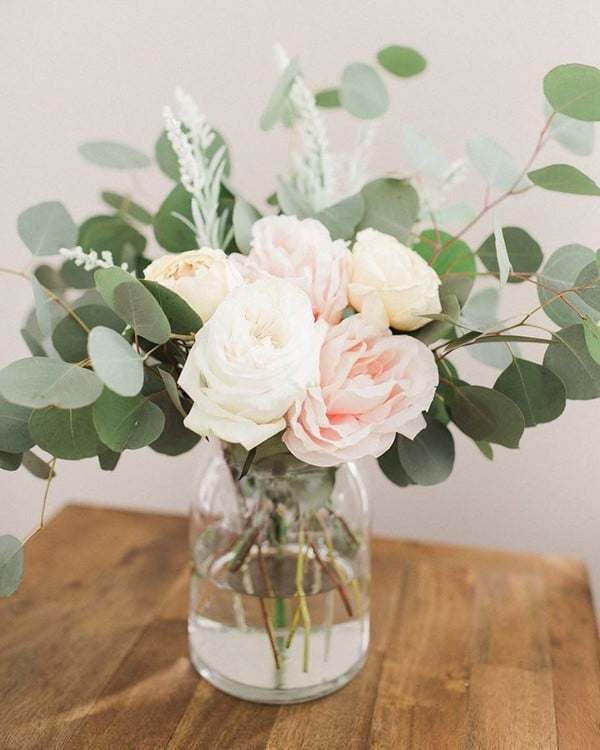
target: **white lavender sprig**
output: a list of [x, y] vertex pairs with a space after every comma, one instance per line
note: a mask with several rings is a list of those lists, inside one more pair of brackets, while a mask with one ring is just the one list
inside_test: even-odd
[[[85, 271], [90, 271], [115, 267], [114, 259], [111, 252], [107, 251], [102, 251], [99, 256], [95, 250], [90, 250], [89, 252], [85, 252], [80, 245], [74, 248], [60, 248], [59, 253], [68, 259], [73, 261], [77, 267], [83, 266]], [[119, 267], [125, 271], [129, 271], [128, 263], [122, 263]]]

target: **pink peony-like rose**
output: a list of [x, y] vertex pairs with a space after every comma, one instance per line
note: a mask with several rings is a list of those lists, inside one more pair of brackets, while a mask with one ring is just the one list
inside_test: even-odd
[[318, 466], [331, 466], [368, 456], [378, 457], [392, 445], [396, 432], [413, 439], [425, 425], [422, 412], [427, 410], [433, 399], [438, 380], [438, 373], [433, 354], [421, 341], [407, 335], [392, 335], [390, 331], [381, 332], [377, 327], [367, 324], [358, 316], [352, 316], [329, 330], [320, 353], [320, 384], [307, 389], [306, 395], [295, 402], [286, 415], [287, 428], [282, 438], [290, 452], [299, 459]]
[[347, 291], [351, 266], [351, 254], [343, 240], [333, 241], [326, 227], [315, 219], [300, 220], [294, 216], [281, 215], [261, 218], [253, 225], [250, 255], [244, 258], [237, 257], [238, 267], [249, 282], [265, 276], [281, 277], [300, 287], [310, 298], [315, 319], [323, 319], [332, 325], [338, 323], [348, 302]]

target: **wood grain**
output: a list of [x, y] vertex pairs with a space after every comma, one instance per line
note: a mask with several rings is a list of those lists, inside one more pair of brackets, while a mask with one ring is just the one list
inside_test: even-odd
[[320, 701], [288, 707], [261, 706], [240, 701], [220, 693], [198, 677], [187, 660], [186, 616], [187, 602], [186, 520], [178, 517], [69, 506], [27, 547], [26, 580], [17, 595], [0, 603], [0, 750], [103, 750], [403, 750], [600, 750], [600, 647], [585, 567], [577, 560], [377, 539], [373, 552], [373, 635], [369, 659], [361, 674], [344, 689]]

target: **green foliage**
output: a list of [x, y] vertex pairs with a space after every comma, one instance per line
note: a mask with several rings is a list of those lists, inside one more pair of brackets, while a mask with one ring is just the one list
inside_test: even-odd
[[[52, 342], [54, 347], [64, 361], [69, 362], [79, 362], [84, 360], [87, 356], [88, 333], [78, 320], [67, 314], [57, 325], [52, 333]], [[77, 307], [76, 314], [79, 319], [89, 330], [97, 326], [103, 326], [119, 333], [125, 329], [125, 323], [111, 309], [102, 305], [93, 304]]]
[[397, 45], [391, 45], [378, 52], [377, 59], [381, 66], [394, 75], [403, 78], [411, 77], [417, 75], [425, 70], [427, 64], [425, 59], [420, 53], [413, 49], [408, 47]]
[[[512, 227], [503, 227], [503, 233], [510, 264], [515, 273], [530, 275], [534, 274], [540, 267], [543, 261], [543, 253], [539, 244], [523, 228]], [[492, 233], [482, 244], [476, 253], [488, 271], [495, 273], [499, 271], [495, 247], [495, 237]], [[512, 276], [508, 279], [508, 283], [520, 283], [526, 279]]]
[[[163, 173], [173, 180], [178, 182], [180, 178], [178, 160], [169, 140], [166, 131], [163, 131], [160, 136], [155, 146], [155, 157], [158, 165]], [[226, 149], [224, 157], [225, 164], [224, 176], [229, 177], [231, 170], [231, 164], [230, 155], [225, 142], [219, 131], [214, 131], [214, 137], [211, 144], [204, 153], [205, 157], [209, 161], [218, 149], [225, 145]]]
[[451, 337], [454, 329], [454, 326], [460, 315], [461, 310], [459, 301], [456, 296], [450, 294], [441, 298], [442, 309], [440, 315], [438, 316], [429, 323], [416, 331], [414, 335], [421, 341], [428, 345], [432, 344], [440, 340]]
[[131, 346], [120, 334], [109, 328], [100, 325], [94, 327], [90, 332], [88, 340], [88, 353], [93, 369], [105, 385], [119, 395], [127, 397], [136, 396], [141, 390], [144, 378], [144, 367], [142, 358], [133, 350]]
[[252, 236], [252, 225], [261, 218], [260, 212], [244, 199], [237, 197], [235, 201], [233, 213], [233, 218], [234, 236], [236, 244], [241, 253], [249, 254]]
[[372, 66], [361, 63], [352, 63], [343, 70], [339, 92], [341, 104], [350, 114], [361, 119], [376, 119], [380, 117], [387, 111], [389, 104], [389, 96], [386, 88], [378, 73]]
[[567, 398], [580, 400], [600, 397], [600, 365], [592, 358], [587, 345], [583, 325], [573, 325], [552, 334], [552, 342], [547, 348], [543, 362], [545, 366], [557, 375], [564, 384], [566, 389]]
[[268, 103], [260, 119], [260, 125], [261, 129], [268, 131], [279, 121], [285, 117], [286, 107], [287, 101], [292, 87], [296, 78], [300, 73], [298, 57], [294, 57], [290, 62], [282, 73], [272, 93]]
[[129, 398], [122, 397], [105, 388], [100, 397], [95, 403], [93, 409], [93, 417], [94, 425], [102, 442], [112, 450], [119, 453], [126, 449], [139, 449], [152, 443], [158, 439], [163, 431], [165, 424], [165, 418], [161, 409], [142, 395]]
[[31, 408], [13, 404], [0, 396], [0, 451], [17, 454], [26, 451], [33, 446], [34, 442], [29, 434], [28, 425], [29, 416], [31, 412]]
[[412, 440], [401, 435], [397, 435], [397, 450], [400, 462], [407, 475], [414, 483], [427, 486], [434, 485], [445, 481], [451, 473], [454, 465], [455, 454], [454, 441], [450, 431], [441, 423], [427, 415], [427, 426]]
[[388, 450], [377, 459], [379, 467], [385, 476], [396, 485], [400, 487], [405, 487], [416, 484], [408, 475], [401, 463], [398, 448], [398, 443], [400, 436], [396, 435], [394, 442]]
[[353, 238], [356, 232], [357, 227], [361, 221], [365, 211], [365, 202], [362, 194], [358, 193], [320, 211], [315, 218], [326, 226], [334, 240], [339, 239], [349, 240]]
[[[582, 156], [586, 156], [592, 154], [594, 147], [594, 124], [591, 122], [580, 121], [564, 115], [555, 113], [550, 122], [549, 131], [552, 138], [570, 152]], [[547, 117], [551, 115], [552, 109], [547, 101], [545, 109]]]
[[0, 451], [0, 469], [7, 471], [16, 471], [21, 465], [23, 457], [23, 454], [19, 453], [15, 453], [3, 451]]
[[146, 279], [141, 282], [145, 288], [149, 291], [156, 300], [160, 306], [169, 323], [171, 331], [180, 334], [196, 333], [202, 326], [202, 321], [199, 316], [182, 297], [168, 288], [156, 282]]
[[495, 213], [493, 222], [494, 226], [494, 241], [496, 253], [496, 260], [498, 267], [498, 279], [501, 286], [505, 285], [508, 279], [511, 269], [509, 258], [503, 231], [496, 214]]
[[360, 191], [364, 202], [364, 212], [357, 229], [373, 228], [395, 237], [402, 242], [410, 245], [410, 232], [417, 219], [419, 206], [418, 196], [414, 188], [406, 181], [394, 178], [380, 178], [369, 183]]
[[550, 191], [583, 195], [596, 196], [600, 196], [600, 187], [590, 178], [575, 167], [567, 164], [556, 164], [532, 171], [528, 173], [529, 179], [536, 185]]
[[23, 575], [24, 555], [23, 545], [20, 540], [10, 534], [0, 535], [0, 596], [5, 597], [12, 595], [18, 589]]
[[[104, 215], [98, 215], [87, 219], [81, 226], [79, 230], [78, 243], [84, 251], [96, 250], [99, 254], [103, 251], [108, 251], [112, 254], [115, 265], [128, 264], [130, 270], [135, 270], [138, 258], [144, 251], [146, 244], [146, 238], [120, 216]], [[91, 276], [89, 272], [84, 272]]]
[[[457, 298], [462, 307], [465, 303], [473, 286], [476, 269], [475, 255], [464, 241], [455, 239], [450, 235], [441, 231], [427, 230], [421, 233], [422, 240], [414, 245], [413, 249], [425, 260], [430, 263], [441, 279], [440, 297], [453, 296]], [[430, 243], [436, 243], [441, 246], [442, 250], [436, 250]]]
[[325, 108], [337, 108], [341, 106], [340, 93], [339, 88], [329, 88], [318, 92], [315, 96], [315, 101], [318, 107]]
[[58, 303], [54, 295], [46, 290], [39, 282], [35, 276], [31, 276], [31, 281], [33, 292], [37, 322], [42, 336], [48, 336], [52, 331], [59, 320], [65, 315], [65, 311]]
[[12, 403], [35, 408], [41, 408], [51, 405], [63, 408], [80, 408], [94, 402], [102, 390], [102, 383], [94, 373], [76, 365], [43, 357], [34, 357], [17, 360], [0, 371], [0, 394]]
[[40, 479], [47, 480], [51, 477], [55, 476], [56, 473], [49, 463], [43, 460], [31, 451], [26, 451], [23, 455], [23, 465], [31, 474]]
[[99, 454], [98, 458], [99, 464], [102, 470], [107, 471], [113, 471], [116, 467], [121, 457], [121, 453], [118, 453], [111, 450], [106, 450]]
[[568, 306], [562, 298], [556, 298], [558, 293], [576, 286], [576, 280], [586, 267], [595, 262], [595, 255], [592, 250], [581, 245], [573, 244], [558, 249], [548, 258], [539, 275], [538, 296], [540, 301], [544, 306], [544, 312], [553, 322], [562, 327], [566, 327], [582, 322], [576, 310], [596, 321], [600, 318], [600, 313], [588, 305], [575, 292], [564, 294], [564, 299], [576, 308], [575, 310]]
[[567, 64], [555, 67], [545, 76], [543, 86], [546, 98], [554, 110], [577, 120], [588, 121], [600, 121], [600, 70], [592, 66], [580, 64]]
[[77, 227], [63, 205], [58, 202], [51, 201], [38, 204], [27, 209], [20, 214], [17, 221], [17, 228], [19, 235], [34, 256], [49, 255], [54, 255], [62, 248], [71, 248], [76, 244], [77, 236]]
[[70, 409], [59, 408], [52, 406], [32, 411], [29, 421], [29, 428], [32, 438], [39, 447], [58, 458], [69, 460], [77, 460], [97, 455], [103, 448], [97, 436], [92, 417], [92, 406], [88, 405], [82, 408]]
[[443, 155], [437, 147], [432, 144], [416, 129], [408, 123], [404, 123], [402, 129], [402, 139], [403, 145], [412, 164], [419, 172], [438, 181], [442, 180], [448, 169], [449, 165], [448, 161]]
[[184, 419], [186, 415], [186, 412], [182, 404], [181, 397], [177, 384], [173, 376], [164, 369], [158, 368], [158, 373], [162, 380], [168, 395], [176, 409]]
[[127, 216], [143, 224], [152, 224], [152, 215], [148, 211], [138, 204], [130, 200], [130, 198], [113, 192], [103, 191], [101, 195], [102, 200], [111, 207], [117, 210], [120, 215]]
[[577, 277], [575, 284], [576, 287], [583, 287], [577, 293], [581, 299], [595, 310], [600, 311], [600, 274], [596, 260], [583, 268]]
[[511, 364], [502, 372], [494, 385], [494, 389], [503, 393], [516, 403], [523, 414], [526, 427], [532, 427], [538, 424], [555, 420], [563, 411], [566, 404], [566, 392], [562, 381], [550, 370], [545, 366], [519, 358], [513, 358]]
[[278, 203], [284, 214], [293, 215], [300, 219], [310, 216], [312, 212], [311, 207], [308, 203], [295, 187], [290, 183], [283, 180], [280, 176], [277, 179], [277, 190], [276, 194]]
[[62, 294], [65, 290], [65, 284], [59, 272], [51, 266], [44, 264], [35, 267], [33, 274], [39, 283], [44, 287], [58, 295]]
[[499, 391], [481, 386], [469, 385], [456, 386], [450, 410], [452, 420], [463, 432], [476, 441], [482, 441], [499, 444], [509, 448], [518, 448], [521, 437], [525, 427], [525, 421], [522, 413], [514, 401]]
[[158, 209], [153, 221], [154, 233], [157, 241], [165, 250], [176, 253], [196, 249], [198, 245], [195, 233], [186, 222], [178, 217], [182, 217], [189, 222], [193, 222], [191, 208], [191, 196], [181, 184], [177, 184]]
[[150, 158], [138, 150], [123, 144], [105, 141], [95, 141], [86, 143], [81, 145], [78, 150], [81, 155], [88, 161], [96, 165], [108, 168], [129, 170], [143, 168], [150, 166], [151, 162]]
[[503, 147], [490, 137], [482, 135], [475, 135], [468, 140], [466, 147], [467, 153], [473, 164], [487, 184], [502, 192], [514, 189], [522, 189], [530, 184], [528, 180], [522, 176], [522, 170], [518, 163]]
[[158, 439], [151, 443], [150, 447], [157, 452], [167, 455], [180, 455], [192, 449], [199, 441], [200, 437], [186, 428], [183, 423], [180, 413], [168, 394], [160, 394], [154, 400], [155, 404], [159, 407], [163, 414], [165, 419], [164, 429]]
[[592, 321], [588, 318], [586, 318], [583, 323], [584, 333], [584, 337], [587, 348], [590, 355], [595, 362], [600, 365], [600, 329], [597, 324]]

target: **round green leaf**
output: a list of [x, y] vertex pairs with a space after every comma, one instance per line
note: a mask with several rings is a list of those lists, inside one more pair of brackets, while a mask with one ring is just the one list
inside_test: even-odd
[[32, 409], [11, 403], [4, 398], [0, 396], [0, 451], [12, 453], [21, 453], [32, 447], [34, 443], [29, 433], [28, 426], [28, 420]]
[[578, 296], [582, 299], [595, 310], [600, 311], [600, 271], [595, 261], [585, 266], [575, 281], [575, 287], [586, 285], [585, 288], [577, 292]]
[[[539, 244], [524, 230], [518, 227], [503, 227], [503, 233], [510, 263], [514, 272], [530, 275], [538, 270], [543, 261], [543, 253]], [[499, 271], [496, 251], [494, 234], [491, 234], [483, 243], [477, 252], [477, 254], [487, 269], [495, 274]], [[522, 278], [509, 277], [508, 283], [518, 283], [526, 280]]]
[[398, 448], [398, 438], [401, 437], [397, 435], [391, 447], [377, 459], [379, 467], [382, 471], [386, 478], [398, 486], [403, 487], [415, 484], [415, 482], [409, 477], [401, 463]]
[[590, 121], [600, 121], [600, 70], [592, 66], [580, 64], [567, 64], [555, 67], [545, 76], [543, 86], [545, 96], [554, 110], [577, 120]]
[[[52, 333], [52, 341], [56, 350], [65, 362], [79, 362], [87, 357], [87, 347], [88, 333], [72, 316], [68, 315], [59, 322]], [[112, 310], [105, 306], [93, 304], [76, 308], [76, 314], [89, 329], [99, 326], [103, 326], [119, 333], [125, 328], [125, 324]]]
[[121, 454], [110, 450], [107, 450], [99, 454], [98, 458], [101, 469], [105, 471], [113, 471], [116, 467], [120, 459]]
[[[550, 124], [549, 132], [552, 138], [570, 152], [579, 155], [585, 156], [589, 155], [593, 152], [595, 136], [593, 122], [586, 122], [574, 119], [565, 115], [555, 113]], [[552, 108], [546, 100], [544, 110], [548, 118], [552, 112]]]
[[269, 130], [281, 119], [284, 114], [289, 94], [296, 78], [300, 74], [298, 58], [294, 57], [289, 63], [278, 80], [267, 105], [260, 119], [260, 127], [264, 130]]
[[398, 451], [401, 463], [409, 477], [417, 484], [428, 486], [443, 482], [451, 473], [454, 465], [455, 451], [453, 438], [449, 430], [442, 424], [431, 417], [427, 417], [427, 426], [412, 440], [398, 434]]
[[178, 183], [158, 209], [153, 221], [153, 226], [156, 239], [161, 246], [170, 252], [182, 252], [198, 248], [198, 243], [194, 231], [176, 215], [180, 215], [192, 223], [191, 202], [191, 196], [182, 185]]
[[584, 336], [587, 348], [590, 355], [595, 362], [600, 365], [600, 329], [596, 323], [586, 318], [583, 323], [584, 331]]
[[246, 254], [250, 251], [250, 247], [252, 236], [252, 228], [255, 222], [261, 218], [261, 213], [249, 203], [243, 199], [238, 197], [235, 202], [233, 214], [233, 222], [235, 242], [240, 252]]
[[92, 416], [92, 405], [83, 408], [73, 409], [61, 409], [53, 406], [32, 411], [29, 421], [29, 430], [36, 444], [45, 451], [58, 458], [69, 460], [77, 460], [97, 455], [103, 448], [100, 443], [94, 427]]
[[293, 215], [301, 219], [311, 216], [312, 212], [312, 208], [307, 201], [297, 189], [290, 183], [279, 177], [277, 179], [277, 198], [278, 204], [284, 213], [289, 215]]
[[460, 315], [461, 309], [457, 298], [453, 295], [446, 295], [441, 300], [442, 310], [438, 319], [433, 320], [426, 325], [414, 332], [414, 334], [419, 340], [428, 345], [451, 336], [454, 326]]
[[36, 256], [56, 254], [61, 248], [71, 248], [76, 244], [78, 231], [77, 227], [63, 205], [58, 202], [51, 201], [38, 204], [27, 209], [20, 214], [17, 221], [17, 229], [20, 237], [32, 253]]
[[138, 204], [132, 201], [128, 197], [112, 192], [104, 191], [101, 195], [103, 201], [108, 205], [115, 209], [120, 213], [125, 214], [137, 221], [144, 224], [152, 224], [152, 216], [148, 211]]
[[196, 333], [202, 326], [202, 320], [198, 315], [183, 298], [173, 291], [157, 282], [144, 279], [141, 283], [152, 295], [156, 300], [168, 320], [171, 330], [175, 333], [183, 334]]
[[60, 274], [56, 269], [46, 264], [43, 264], [36, 267], [33, 274], [41, 285], [56, 294], [60, 294], [64, 292], [65, 286]]
[[467, 153], [470, 159], [485, 181], [491, 186], [502, 192], [509, 190], [515, 187], [521, 189], [530, 184], [526, 177], [521, 177], [522, 168], [512, 155], [493, 139], [484, 135], [478, 134], [471, 137], [466, 144]]
[[565, 193], [594, 196], [600, 196], [600, 187], [590, 178], [575, 167], [567, 164], [554, 164], [529, 172], [528, 177], [534, 184], [547, 190]]
[[40, 479], [48, 480], [52, 474], [54, 477], [56, 473], [51, 467], [48, 462], [44, 461], [31, 451], [26, 451], [23, 455], [23, 465], [31, 474]]
[[591, 356], [586, 343], [583, 325], [574, 325], [553, 333], [552, 343], [548, 347], [544, 357], [543, 364], [560, 378], [566, 387], [567, 398], [582, 400], [600, 397], [600, 366]]
[[406, 244], [410, 244], [410, 232], [417, 219], [419, 204], [418, 196], [415, 190], [408, 182], [394, 178], [381, 178], [367, 184], [361, 192], [364, 202], [364, 214], [356, 230], [372, 228], [395, 237]]
[[[430, 264], [435, 254], [432, 266], [442, 281], [442, 285], [440, 289], [440, 297], [452, 296], [456, 297], [461, 305], [465, 303], [469, 295], [474, 282], [476, 267], [475, 256], [469, 247], [464, 241], [455, 239], [450, 235], [442, 231], [426, 230], [420, 235], [429, 242], [422, 241], [415, 244], [412, 249]], [[440, 253], [431, 246], [432, 242], [441, 243], [444, 248]]]
[[31, 276], [31, 281], [34, 299], [36, 316], [40, 331], [43, 336], [49, 336], [56, 325], [66, 314], [64, 308], [60, 306], [54, 295], [46, 290], [42, 286], [35, 276]]
[[0, 469], [8, 471], [15, 471], [21, 466], [23, 458], [23, 454], [19, 453], [15, 453], [0, 451]]
[[143, 396], [136, 396], [132, 398], [122, 397], [105, 388], [103, 393], [94, 405], [93, 412], [94, 424], [102, 442], [112, 450], [119, 453], [126, 449], [136, 449], [149, 445], [158, 439], [163, 431], [165, 424], [165, 417], [160, 408]]
[[95, 141], [86, 143], [81, 145], [78, 150], [81, 155], [88, 161], [96, 165], [109, 168], [120, 169], [135, 169], [147, 167], [151, 165], [150, 158], [138, 150], [126, 145], [118, 143], [105, 141]]
[[99, 254], [103, 251], [108, 251], [112, 254], [115, 265], [119, 265], [124, 262], [128, 263], [130, 270], [134, 270], [137, 256], [142, 254], [146, 245], [146, 238], [120, 216], [100, 215], [87, 219], [81, 226], [79, 232], [78, 243], [84, 251], [96, 250]]
[[439, 149], [428, 141], [423, 134], [408, 123], [404, 123], [402, 127], [402, 139], [403, 145], [412, 164], [418, 171], [433, 178], [438, 181], [443, 180], [447, 172], [450, 165]]
[[91, 331], [88, 338], [88, 354], [94, 370], [98, 376], [106, 386], [119, 395], [129, 397], [137, 395], [142, 388], [144, 377], [144, 367], [142, 358], [134, 351], [129, 343], [118, 333], [104, 326], [96, 326]]
[[462, 385], [455, 389], [454, 395], [451, 407], [451, 417], [455, 424], [466, 434], [474, 440], [500, 444], [510, 448], [518, 448], [520, 439], [525, 427], [524, 417], [518, 406], [508, 397], [498, 391], [480, 386]]
[[564, 410], [566, 403], [566, 395], [565, 388], [561, 380], [548, 368], [539, 364], [518, 358], [514, 358], [510, 365], [501, 373], [494, 385], [494, 389], [503, 393], [516, 403], [523, 414], [526, 427], [530, 427], [556, 419]]
[[43, 357], [33, 357], [15, 361], [0, 371], [0, 392], [9, 402], [35, 408], [41, 408], [51, 405], [64, 408], [77, 408], [85, 406], [95, 401], [102, 391], [102, 383], [94, 373], [76, 365]]
[[155, 399], [154, 403], [160, 408], [164, 415], [165, 419], [165, 426], [159, 438], [151, 443], [150, 447], [157, 452], [160, 453], [173, 456], [182, 454], [190, 450], [197, 444], [200, 438], [197, 434], [192, 432], [184, 426], [182, 416], [176, 408], [171, 399], [167, 394], [162, 394]]
[[323, 224], [328, 229], [333, 240], [340, 239], [349, 240], [354, 236], [356, 229], [362, 218], [365, 210], [365, 203], [362, 195], [358, 193], [320, 211], [315, 218]]
[[377, 71], [369, 65], [361, 63], [354, 63], [347, 66], [343, 71], [340, 88], [340, 100], [342, 105], [349, 113], [358, 118], [365, 119], [375, 119], [380, 117], [387, 111], [389, 104], [389, 98], [387, 90]]
[[315, 95], [315, 101], [318, 107], [325, 108], [336, 108], [341, 106], [340, 95], [339, 89], [335, 88], [323, 89]]
[[0, 596], [7, 597], [11, 595], [18, 589], [23, 575], [24, 557], [23, 545], [21, 541], [12, 535], [6, 534], [0, 536]]
[[[581, 317], [560, 298], [553, 300], [557, 292], [576, 287], [576, 280], [584, 268], [595, 261], [595, 254], [591, 249], [577, 244], [561, 247], [551, 255], [544, 265], [539, 275], [538, 298], [544, 306], [544, 312], [553, 322], [562, 327], [567, 327], [581, 322]], [[600, 319], [600, 313], [588, 305], [575, 293], [565, 294], [566, 299], [586, 316], [596, 321]]]
[[426, 67], [426, 60], [420, 53], [413, 49], [408, 47], [397, 45], [391, 45], [381, 50], [377, 55], [378, 62], [389, 72], [396, 76], [404, 78], [414, 76], [422, 72]]

